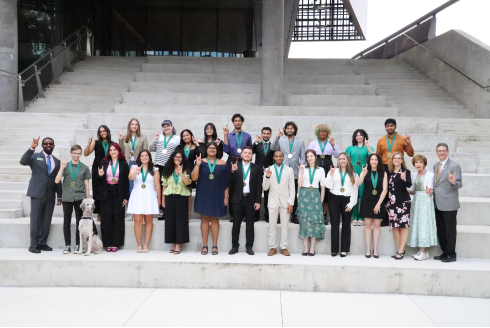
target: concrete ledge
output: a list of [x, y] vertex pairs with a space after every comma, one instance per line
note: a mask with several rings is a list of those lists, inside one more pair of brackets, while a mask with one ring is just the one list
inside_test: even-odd
[[296, 255], [289, 257], [278, 255], [271, 257], [259, 253], [252, 257], [242, 253], [231, 256], [223, 254], [202, 256], [198, 253], [183, 253], [177, 256], [161, 251], [151, 251], [147, 254], [137, 254], [133, 251], [120, 251], [116, 253], [103, 253], [88, 257], [73, 255], [63, 255], [58, 252], [44, 252], [40, 255], [31, 254], [24, 250], [0, 249], [0, 286], [42, 286], [117, 287], [252, 289], [273, 290], [331, 292], [380, 293], [476, 297], [490, 297], [490, 260], [459, 259], [456, 263], [447, 264], [436, 261], [416, 262], [412, 260], [396, 261], [390, 258], [366, 259], [361, 256], [350, 256], [344, 259], [327, 256], [303, 257]]

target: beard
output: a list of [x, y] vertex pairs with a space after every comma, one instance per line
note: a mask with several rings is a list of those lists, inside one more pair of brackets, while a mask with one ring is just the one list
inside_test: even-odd
[[53, 151], [52, 147], [51, 149], [49, 149], [43, 148], [43, 150], [46, 154], [51, 155]]

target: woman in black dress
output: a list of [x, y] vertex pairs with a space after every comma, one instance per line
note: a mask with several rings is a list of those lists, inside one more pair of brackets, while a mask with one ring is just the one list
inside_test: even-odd
[[207, 123], [204, 128], [204, 138], [198, 141], [200, 145], [202, 150], [202, 158], [206, 158], [207, 155], [205, 151], [204, 151], [210, 144], [214, 143], [217, 147], [217, 151], [216, 158], [221, 159], [223, 156], [223, 141], [218, 138], [217, 135], [217, 131], [215, 125], [212, 123]]
[[[196, 159], [202, 152], [200, 145], [195, 138], [193, 134], [189, 129], [186, 129], [181, 132], [180, 137], [180, 144], [176, 148], [175, 152], [183, 152], [186, 158], [185, 162], [183, 169], [188, 172], [192, 172], [195, 164]], [[192, 189], [196, 187], [196, 183], [197, 182], [193, 181], [187, 186], [191, 194], [189, 197], [188, 214], [190, 219], [192, 204]]]
[[[382, 207], [383, 201], [388, 191], [388, 180], [380, 156], [375, 153], [371, 153], [366, 160], [367, 165], [363, 168], [357, 183], [360, 187], [364, 182], [364, 191], [361, 200], [359, 212], [359, 217], [364, 217], [365, 223], [364, 228], [366, 245], [367, 249], [365, 256], [369, 259], [373, 254], [374, 258], [379, 258], [378, 250], [377, 250], [380, 234], [380, 228], [381, 222], [384, 216], [384, 210]], [[373, 228], [374, 247], [371, 251], [371, 225]]]
[[398, 260], [403, 259], [408, 238], [408, 232], [410, 224], [411, 199], [407, 189], [412, 186], [411, 173], [406, 167], [403, 155], [399, 152], [395, 152], [388, 162], [388, 179], [388, 197], [386, 207], [388, 214], [390, 227], [392, 227], [393, 234], [397, 248], [397, 253], [392, 257]]
[[100, 207], [100, 203], [98, 199], [98, 192], [100, 184], [100, 178], [97, 172], [102, 159], [108, 155], [109, 147], [112, 143], [110, 129], [106, 125], [102, 125], [98, 128], [97, 135], [97, 140], [93, 141], [93, 135], [90, 135], [88, 139], [88, 143], [84, 150], [84, 156], [86, 157], [95, 152], [95, 156], [92, 167], [92, 196], [95, 201], [95, 208], [94, 213], [98, 213], [97, 221], [100, 221], [101, 216]]

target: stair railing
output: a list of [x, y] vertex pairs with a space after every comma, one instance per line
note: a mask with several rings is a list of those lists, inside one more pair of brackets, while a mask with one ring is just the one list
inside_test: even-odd
[[19, 85], [18, 88], [18, 111], [21, 112], [25, 111], [25, 107], [38, 98], [44, 98], [44, 90], [53, 83], [59, 84], [59, 77], [66, 71], [72, 71], [72, 65], [86, 56], [93, 56], [93, 34], [87, 27], [83, 26], [69, 36], [47, 53], [17, 75]]

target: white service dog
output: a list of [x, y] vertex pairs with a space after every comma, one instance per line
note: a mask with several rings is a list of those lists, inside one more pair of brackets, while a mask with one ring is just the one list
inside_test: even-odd
[[84, 248], [88, 249], [84, 255], [88, 256], [92, 253], [97, 254], [102, 252], [103, 246], [102, 242], [97, 233], [96, 227], [94, 228], [95, 224], [92, 218], [93, 212], [95, 208], [95, 203], [93, 199], [87, 198], [82, 201], [80, 207], [83, 211], [83, 215], [79, 223], [80, 247], [78, 255], [82, 255]]

